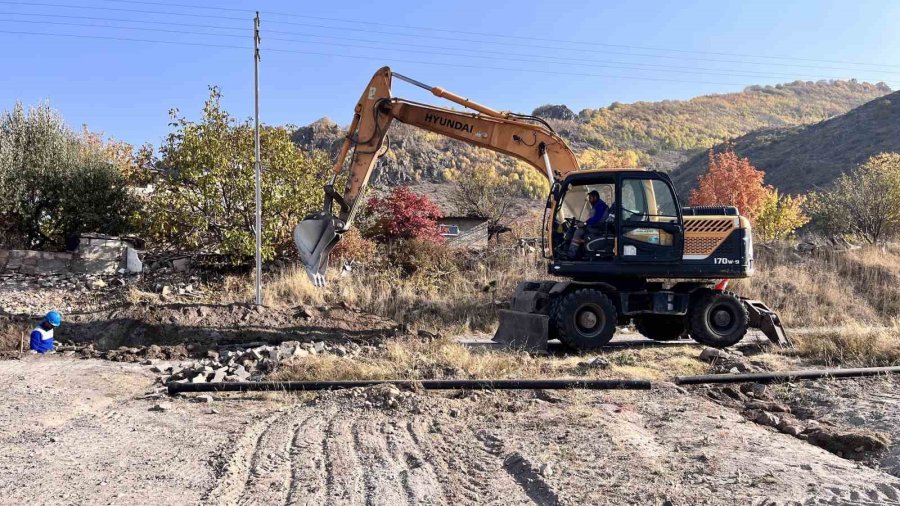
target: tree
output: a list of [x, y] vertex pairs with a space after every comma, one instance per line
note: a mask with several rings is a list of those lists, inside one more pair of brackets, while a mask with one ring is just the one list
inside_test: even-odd
[[585, 170], [609, 168], [626, 168], [637, 167], [640, 162], [640, 154], [636, 151], [628, 149], [620, 150], [604, 150], [588, 148], [578, 155], [578, 161], [581, 168]]
[[364, 236], [382, 242], [417, 239], [434, 242], [442, 242], [445, 238], [440, 234], [437, 222], [442, 216], [440, 209], [427, 197], [415, 193], [405, 186], [395, 187], [386, 197], [373, 197], [366, 203], [365, 218], [371, 223], [366, 228]]
[[817, 193], [811, 196], [808, 208], [816, 228], [831, 235], [849, 234], [860, 238], [871, 244], [875, 244], [900, 233], [900, 153], [883, 153], [871, 157], [864, 164], [840, 176], [835, 182], [831, 190]]
[[518, 190], [514, 185], [496, 176], [495, 172], [479, 167], [471, 174], [459, 180], [449, 191], [449, 200], [460, 215], [480, 218], [488, 220], [489, 240], [498, 232], [507, 226], [515, 214], [515, 206]]
[[763, 184], [764, 172], [756, 169], [747, 158], [741, 158], [734, 152], [732, 147], [728, 145], [723, 153], [715, 153], [709, 150], [709, 165], [708, 172], [698, 178], [698, 187], [690, 193], [690, 205], [725, 205], [737, 207], [743, 215], [754, 221], [766, 199], [772, 191], [771, 187]]
[[86, 128], [81, 136], [68, 128], [60, 115], [45, 103], [27, 110], [18, 102], [12, 110], [4, 113], [0, 121], [0, 246], [9, 247], [59, 249], [83, 232], [97, 232], [116, 235], [130, 231], [136, 208], [136, 203], [118, 166], [131, 158], [130, 146], [114, 142], [104, 143], [98, 134], [92, 134]]
[[[254, 170], [254, 130], [249, 120], [237, 121], [221, 108], [219, 89], [212, 87], [200, 122], [192, 122], [172, 111], [174, 130], [161, 148], [160, 175], [150, 200], [146, 223], [152, 237], [162, 243], [177, 248], [221, 253], [238, 258], [254, 254], [255, 191]], [[303, 152], [291, 142], [292, 127], [263, 126], [261, 130], [263, 256], [267, 261], [278, 255], [293, 254], [292, 229], [304, 216], [322, 204], [321, 181], [329, 166], [326, 155], [321, 151]]]
[[789, 238], [799, 228], [809, 222], [809, 217], [802, 211], [806, 199], [802, 196], [793, 197], [788, 195], [780, 195], [777, 190], [772, 190], [764, 199], [754, 224], [754, 236], [764, 242], [783, 240]]

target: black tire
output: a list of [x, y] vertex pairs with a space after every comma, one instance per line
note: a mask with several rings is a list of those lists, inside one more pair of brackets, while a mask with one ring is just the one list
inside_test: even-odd
[[591, 350], [596, 349], [608, 343], [612, 338], [616, 330], [617, 312], [615, 307], [609, 298], [599, 290], [585, 288], [574, 291], [562, 297], [559, 301], [554, 312], [554, 320], [558, 338], [565, 344], [579, 350]]
[[657, 341], [670, 341], [679, 339], [686, 332], [685, 325], [685, 317], [681, 316], [657, 315], [642, 315], [634, 318], [634, 324], [639, 333], [648, 338]]
[[690, 312], [689, 323], [691, 337], [697, 342], [716, 348], [725, 348], [739, 342], [747, 332], [749, 321], [747, 309], [739, 298], [729, 292], [712, 292], [700, 297]]

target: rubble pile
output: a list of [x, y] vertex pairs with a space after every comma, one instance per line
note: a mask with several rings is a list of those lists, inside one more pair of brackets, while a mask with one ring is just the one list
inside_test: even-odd
[[700, 360], [711, 364], [712, 368], [711, 373], [722, 374], [733, 374], [758, 372], [767, 370], [766, 364], [760, 362], [756, 362], [745, 357], [741, 351], [734, 349], [725, 350], [708, 347], [703, 349], [699, 356]]
[[208, 350], [205, 357], [194, 361], [175, 364], [168, 364], [152, 359], [145, 361], [145, 365], [151, 365], [151, 371], [160, 374], [160, 383], [176, 382], [181, 383], [212, 383], [246, 381], [255, 381], [285, 365], [290, 365], [308, 357], [327, 354], [343, 357], [355, 357], [362, 351], [362, 347], [355, 343], [349, 341], [344, 344], [327, 343], [322, 341], [314, 342], [286, 341], [278, 345], [271, 345], [223, 347], [218, 350]]

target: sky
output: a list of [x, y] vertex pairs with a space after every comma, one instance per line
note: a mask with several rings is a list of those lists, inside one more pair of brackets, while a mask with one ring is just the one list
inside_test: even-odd
[[[253, 115], [252, 17], [257, 9], [261, 17], [260, 111], [262, 123], [303, 125], [325, 116], [345, 126], [365, 85], [377, 68], [388, 64], [397, 72], [452, 91], [494, 108], [526, 113], [545, 103], [566, 104], [573, 110], [604, 107], [613, 102], [656, 101], [738, 91], [749, 85], [832, 78], [855, 78], [900, 88], [900, 1], [769, 1], [602, 1], [456, 0], [449, 2], [398, 0], [326, 2], [322, 1], [78, 0], [0, 1], [0, 63], [0, 109], [9, 110], [18, 100], [29, 106], [46, 100], [76, 129], [82, 125], [133, 144], [160, 144], [171, 130], [169, 112], [174, 107], [189, 119], [198, 120], [210, 85], [220, 86], [226, 110], [242, 120]], [[441, 103], [423, 91], [395, 80], [393, 94], [415, 100]]]

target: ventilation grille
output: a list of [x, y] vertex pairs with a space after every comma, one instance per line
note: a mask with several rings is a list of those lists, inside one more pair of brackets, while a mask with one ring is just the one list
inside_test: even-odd
[[699, 219], [695, 220], [685, 220], [685, 231], [689, 233], [716, 233], [727, 232], [734, 228], [734, 219]]

